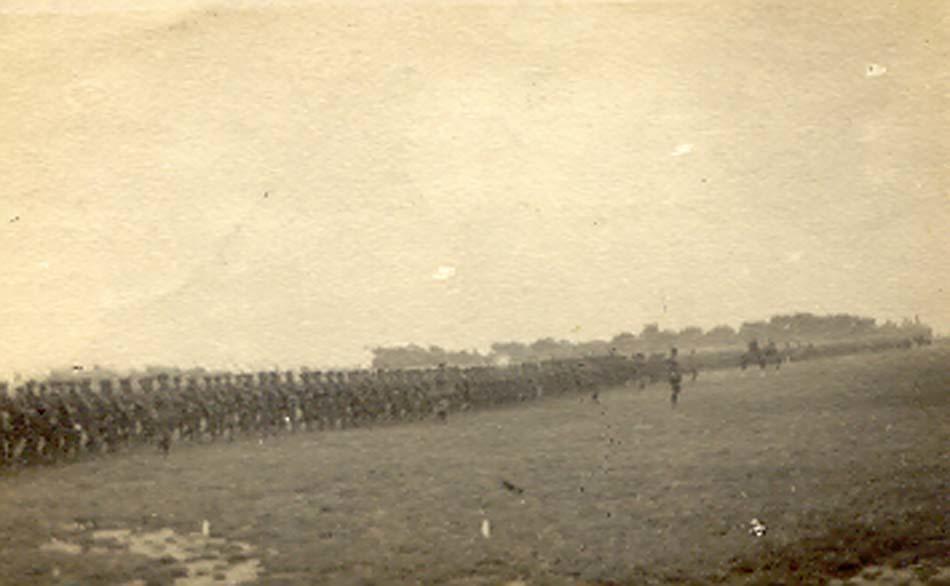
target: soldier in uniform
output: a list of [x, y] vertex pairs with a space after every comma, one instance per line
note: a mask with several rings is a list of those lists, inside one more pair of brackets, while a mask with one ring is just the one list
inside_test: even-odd
[[179, 375], [171, 376], [165, 373], [158, 375], [160, 393], [171, 406], [170, 413], [173, 423], [173, 434], [176, 430], [180, 441], [197, 439], [200, 424], [200, 420], [196, 423], [197, 416], [194, 405], [190, 397], [182, 389], [182, 381]]
[[390, 422], [397, 420], [399, 416], [399, 389], [398, 380], [393, 371], [389, 371], [380, 369], [377, 375], [381, 392], [381, 416], [385, 421]]
[[221, 411], [217, 418], [220, 422], [222, 435], [226, 435], [229, 442], [234, 440], [239, 428], [239, 412], [238, 395], [233, 384], [233, 378], [231, 374], [225, 373], [221, 378], [221, 382], [216, 387], [213, 397], [214, 402], [213, 407]]
[[401, 370], [389, 370], [387, 372], [389, 393], [388, 394], [391, 406], [391, 419], [397, 421], [401, 421], [408, 417], [410, 405], [407, 398], [405, 385]]
[[247, 417], [245, 413], [246, 392], [243, 374], [238, 373], [225, 379], [225, 392], [232, 414], [234, 430], [233, 438], [238, 433], [245, 433], [247, 429]]
[[54, 382], [50, 384], [52, 391], [49, 396], [49, 403], [52, 410], [55, 414], [56, 425], [54, 431], [55, 436], [54, 443], [54, 448], [57, 457], [71, 457], [77, 453], [77, 440], [78, 433], [75, 427], [75, 421], [68, 403], [62, 393], [60, 383]]
[[266, 437], [275, 424], [276, 416], [274, 413], [274, 401], [270, 391], [269, 372], [259, 371], [257, 374], [256, 404], [257, 402], [257, 430], [262, 437]]
[[315, 374], [308, 369], [300, 371], [301, 383], [299, 406], [301, 413], [301, 420], [307, 431], [313, 431], [319, 429], [320, 425], [319, 419], [320, 415], [319, 406], [319, 388]]
[[271, 401], [273, 412], [273, 425], [276, 432], [280, 432], [287, 431], [291, 423], [288, 413], [288, 396], [286, 390], [282, 384], [279, 371], [273, 371], [269, 373], [270, 381]]
[[112, 381], [106, 380], [100, 380], [100, 390], [96, 409], [99, 411], [100, 431], [105, 440], [108, 451], [113, 452], [118, 451], [122, 442], [122, 429], [124, 425], [122, 407], [113, 393]]
[[206, 411], [199, 395], [198, 381], [194, 376], [188, 376], [183, 390], [180, 377], [173, 377], [174, 385], [172, 395], [175, 400], [180, 419], [180, 436], [182, 440], [201, 442], [201, 432], [202, 422]]
[[314, 386], [314, 396], [317, 422], [320, 430], [326, 430], [333, 429], [336, 423], [334, 412], [334, 398], [332, 394], [332, 384], [328, 373], [325, 373], [319, 370], [315, 370], [312, 374], [312, 382]]
[[123, 446], [128, 447], [135, 437], [137, 431], [135, 405], [131, 379], [127, 378], [123, 378], [118, 380], [118, 393], [113, 394], [112, 399], [113, 410], [116, 415], [116, 422], [118, 429], [118, 434], [120, 442]]
[[20, 457], [25, 464], [32, 464], [43, 458], [45, 449], [48, 444], [48, 436], [49, 428], [46, 416], [46, 409], [34, 391], [36, 384], [33, 380], [27, 382], [22, 391], [17, 393], [20, 404], [22, 416], [20, 420], [24, 442]]
[[65, 382], [66, 390], [64, 397], [65, 403], [69, 406], [74, 432], [70, 440], [77, 455], [85, 449], [91, 436], [86, 430], [90, 420], [89, 410], [89, 406], [84, 397], [79, 394], [76, 383], [72, 382]]
[[335, 371], [331, 373], [334, 381], [333, 385], [334, 401], [336, 417], [340, 423], [339, 427], [344, 428], [352, 426], [352, 416], [353, 416], [350, 396], [352, 389], [345, 375], [342, 371]]
[[344, 400], [344, 409], [347, 425], [351, 427], [358, 427], [361, 413], [361, 403], [358, 395], [359, 391], [356, 378], [353, 373], [340, 371], [337, 375], [340, 381], [341, 386], [344, 390], [343, 394]]
[[227, 390], [230, 385], [230, 374], [226, 374], [212, 377], [211, 385], [206, 387], [201, 396], [208, 415], [209, 427], [212, 437], [227, 436], [229, 442], [233, 440], [236, 427], [234, 415], [235, 411], [232, 401], [234, 395]]
[[86, 403], [87, 409], [87, 417], [83, 427], [89, 437], [89, 451], [97, 454], [109, 446], [108, 440], [109, 426], [108, 412], [104, 406], [100, 396], [93, 389], [91, 379], [82, 379], [80, 383], [80, 393]]
[[153, 386], [153, 379], [150, 377], [144, 377], [138, 380], [139, 392], [137, 399], [136, 412], [141, 426], [142, 442], [146, 444], [150, 444], [158, 440], [159, 432], [159, 420], [156, 402], [157, 395]]
[[765, 364], [770, 360], [774, 360], [776, 365], [776, 370], [780, 369], [782, 361], [778, 348], [774, 341], [769, 340], [763, 354], [763, 369]]
[[177, 430], [179, 434], [179, 439], [181, 439], [183, 420], [182, 406], [179, 398], [173, 395], [169, 383], [169, 378], [167, 374], [158, 374], [159, 389], [154, 401], [157, 418], [156, 423], [158, 438], [158, 447], [166, 457], [169, 453]]
[[401, 370], [391, 371], [392, 381], [392, 389], [394, 418], [400, 421], [408, 420], [411, 416], [412, 410], [412, 403], [405, 371]]
[[52, 404], [46, 384], [38, 384], [38, 394], [34, 396], [34, 405], [37, 415], [37, 421], [42, 442], [40, 455], [43, 460], [49, 462], [58, 457], [61, 444], [61, 437], [59, 433], [59, 423], [57, 411]]
[[30, 431], [29, 426], [29, 416], [23, 401], [22, 392], [22, 387], [17, 387], [14, 391], [12, 396], [7, 404], [9, 433], [8, 445], [9, 449], [9, 463], [14, 463], [25, 448], [29, 440]]
[[284, 422], [288, 423], [291, 433], [297, 433], [300, 422], [300, 403], [299, 386], [296, 381], [293, 371], [288, 370], [284, 374], [284, 384], [280, 387], [282, 392], [282, 405]]
[[331, 374], [335, 377], [335, 384], [333, 385], [335, 401], [336, 413], [342, 428], [348, 428], [354, 425], [354, 414], [352, 398], [353, 389], [350, 381], [346, 378], [346, 374], [341, 371], [337, 371]]
[[154, 404], [157, 446], [164, 456], [168, 457], [172, 445], [173, 437], [177, 422], [176, 411], [176, 407], [168, 395], [160, 393], [154, 397], [153, 406]]
[[421, 371], [409, 371], [413, 396], [413, 411], [416, 417], [420, 418], [424, 418], [432, 412], [432, 407], [425, 379]]
[[12, 401], [8, 394], [8, 387], [7, 383], [0, 383], [0, 468], [8, 466], [12, 463], [13, 457], [13, 440], [12, 415]]
[[471, 368], [467, 368], [460, 371], [457, 386], [457, 390], [459, 405], [459, 409], [462, 411], [466, 411], [470, 409], [472, 404], [472, 394], [471, 390], [472, 386], [470, 377], [472, 369]]
[[669, 359], [667, 361], [667, 368], [668, 378], [671, 388], [671, 405], [674, 409], [677, 404], [679, 395], [681, 388], [682, 376], [677, 358], [678, 351], [674, 346], [671, 350]]
[[366, 372], [361, 370], [357, 374], [356, 387], [359, 400], [359, 416], [363, 424], [370, 424], [376, 419], [376, 391], [374, 381]]
[[242, 398], [242, 432], [246, 434], [256, 432], [258, 428], [258, 421], [259, 391], [255, 385], [254, 375], [249, 373], [241, 374], [241, 389], [240, 394]]

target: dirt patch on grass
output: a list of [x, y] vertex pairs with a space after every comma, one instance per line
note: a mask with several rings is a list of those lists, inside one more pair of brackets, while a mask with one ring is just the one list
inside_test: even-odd
[[[180, 534], [168, 527], [152, 531], [134, 531], [128, 528], [95, 529], [77, 522], [60, 528], [68, 535], [62, 538], [54, 538], [39, 548], [44, 552], [83, 557], [90, 562], [100, 561], [102, 565], [114, 568], [137, 559], [153, 560], [152, 564], [140, 564], [124, 572], [124, 584], [162, 584], [171, 583], [175, 586], [195, 586], [238, 585], [256, 582], [262, 568], [259, 560], [253, 557], [254, 548], [248, 544], [215, 537], [201, 533]], [[54, 565], [53, 578], [62, 578], [63, 570]], [[155, 571], [156, 564], [161, 570]]]

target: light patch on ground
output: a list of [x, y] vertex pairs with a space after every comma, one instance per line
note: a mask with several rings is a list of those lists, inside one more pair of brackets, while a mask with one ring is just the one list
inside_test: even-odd
[[39, 548], [44, 551], [78, 555], [96, 556], [135, 555], [162, 561], [172, 560], [182, 566], [186, 574], [174, 580], [175, 586], [191, 586], [236, 585], [254, 582], [262, 569], [259, 559], [250, 557], [254, 550], [249, 544], [211, 537], [198, 533], [182, 535], [169, 528], [164, 528], [156, 531], [138, 532], [123, 528], [95, 530], [84, 535], [80, 533], [82, 526], [71, 525], [65, 528], [73, 533], [73, 540], [53, 539]]
[[41, 546], [41, 551], [64, 553], [75, 555], [82, 553], [82, 548], [80, 545], [63, 541], [53, 538], [51, 541]]
[[866, 568], [858, 575], [846, 580], [837, 579], [829, 581], [829, 586], [883, 586], [896, 585], [909, 586], [922, 586], [930, 584], [944, 584], [950, 581], [950, 567], [936, 569], [918, 565], [914, 565], [903, 568], [895, 568], [884, 566], [870, 566]]
[[887, 71], [887, 67], [877, 64], [868, 64], [866, 71], [866, 77], [879, 77], [884, 75]]

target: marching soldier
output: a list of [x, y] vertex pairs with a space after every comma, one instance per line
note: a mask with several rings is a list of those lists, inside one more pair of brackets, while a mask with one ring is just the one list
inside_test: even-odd
[[165, 456], [169, 455], [175, 433], [181, 425], [180, 407], [171, 393], [167, 374], [160, 374], [156, 377], [159, 384], [158, 392], [154, 396], [153, 402], [155, 414], [156, 436], [159, 449]]
[[49, 404], [55, 418], [55, 426], [54, 430], [55, 438], [53, 444], [54, 450], [57, 457], [71, 457], [78, 454], [78, 442], [79, 434], [75, 427], [76, 423], [68, 403], [61, 392], [59, 383], [50, 383], [53, 390], [50, 395]]
[[150, 444], [158, 439], [158, 415], [155, 403], [156, 396], [153, 387], [153, 382], [151, 377], [144, 377], [137, 380], [138, 392], [136, 398], [135, 413], [141, 427], [141, 441], [145, 444]]
[[284, 384], [282, 388], [282, 397], [284, 417], [289, 426], [292, 433], [296, 433], [301, 419], [300, 410], [300, 401], [299, 386], [295, 379], [293, 371], [288, 370], [284, 374]]
[[307, 431], [311, 431], [315, 428], [315, 424], [317, 415], [316, 404], [316, 387], [309, 369], [301, 369], [300, 375], [301, 383], [299, 392], [299, 402], [300, 418], [303, 425]]
[[109, 452], [117, 452], [122, 442], [122, 429], [125, 424], [121, 405], [113, 393], [112, 381], [106, 380], [101, 380], [97, 406], [99, 412], [100, 432], [105, 439], [106, 445]]
[[[202, 421], [205, 420], [211, 426], [207, 408], [199, 395], [198, 380], [190, 375], [185, 383], [185, 389], [181, 390], [180, 377], [175, 377], [175, 390], [174, 395], [177, 399], [181, 418], [181, 429], [182, 439], [187, 439], [191, 441], [202, 441], [201, 433]], [[206, 384], [210, 384], [210, 377], [205, 377]]]
[[46, 384], [38, 384], [38, 394], [32, 395], [33, 407], [35, 414], [34, 427], [39, 438], [42, 442], [38, 454], [44, 461], [50, 461], [54, 459], [59, 449], [58, 422], [56, 410], [50, 405]]
[[763, 370], [769, 360], [774, 360], [776, 365], [776, 371], [781, 368], [782, 359], [777, 346], [773, 340], [769, 340], [763, 354]]
[[329, 372], [325, 373], [320, 371], [313, 372], [314, 382], [317, 388], [317, 395], [318, 399], [317, 406], [319, 420], [321, 429], [334, 429], [337, 425], [337, 399], [335, 395], [335, 384]]
[[165, 457], [169, 455], [172, 444], [174, 432], [177, 425], [176, 408], [169, 397], [165, 393], [161, 393], [155, 396], [153, 404], [154, 405], [157, 442], [158, 447]]

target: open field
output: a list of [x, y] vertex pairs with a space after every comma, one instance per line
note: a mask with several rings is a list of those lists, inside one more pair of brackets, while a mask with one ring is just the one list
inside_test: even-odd
[[[0, 479], [0, 583], [16, 584], [225, 584], [256, 575], [259, 584], [493, 584], [520, 579], [529, 584], [714, 582], [819, 583], [833, 575], [846, 577], [871, 563], [919, 559], [935, 568], [946, 563], [947, 449], [950, 426], [950, 348], [938, 347], [794, 363], [777, 371], [716, 372], [686, 385], [677, 410], [671, 410], [666, 386], [613, 389], [592, 397], [565, 397], [450, 417], [447, 424], [429, 423], [289, 436], [269, 440], [180, 446], [166, 459], [146, 449], [60, 467], [24, 470]], [[769, 528], [762, 538], [748, 534], [749, 520], [759, 518]], [[200, 535], [203, 519], [210, 523], [210, 539]]]

